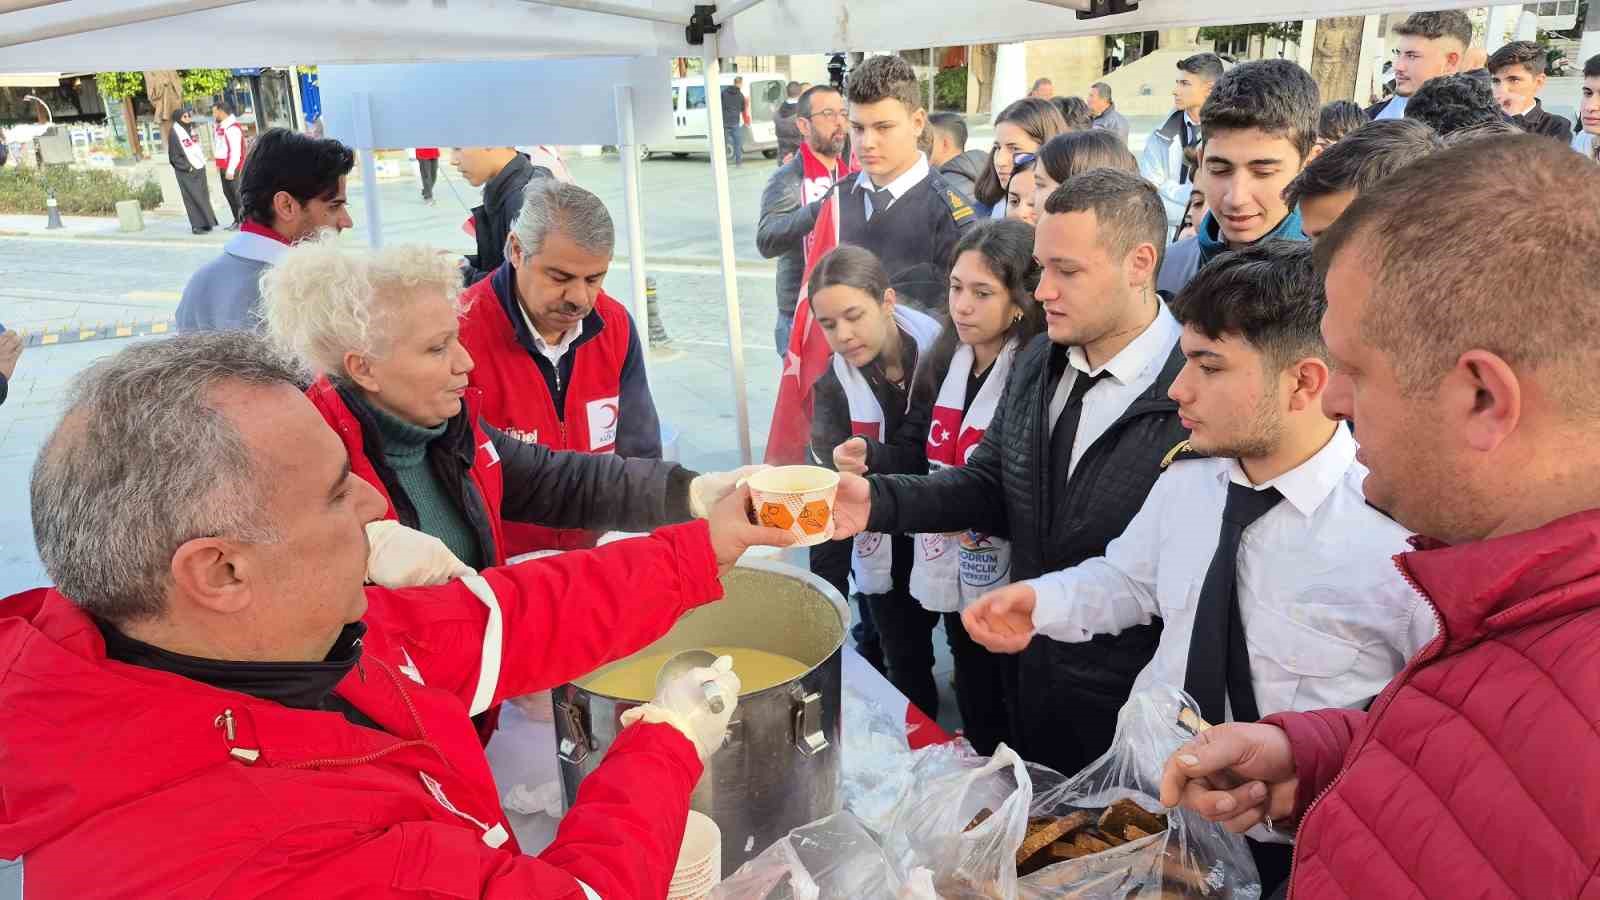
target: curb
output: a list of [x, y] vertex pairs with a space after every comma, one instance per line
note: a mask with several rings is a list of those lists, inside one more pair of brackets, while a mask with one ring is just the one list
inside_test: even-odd
[[93, 326], [71, 325], [55, 330], [48, 329], [36, 332], [18, 328], [16, 332], [22, 336], [24, 348], [175, 333], [175, 322], [172, 317], [126, 323], [119, 322], [108, 324], [97, 323]]

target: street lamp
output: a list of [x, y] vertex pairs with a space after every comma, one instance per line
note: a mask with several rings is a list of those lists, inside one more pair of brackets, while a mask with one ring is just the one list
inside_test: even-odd
[[[48, 180], [48, 170], [44, 168], [41, 154], [40, 163], [41, 170], [45, 176], [47, 191], [47, 230], [57, 230], [65, 228], [60, 217], [57, 199], [53, 189]], [[28, 94], [23, 97], [24, 101], [31, 100], [39, 104], [47, 114], [48, 125], [53, 127], [53, 113], [47, 103], [36, 95]]]

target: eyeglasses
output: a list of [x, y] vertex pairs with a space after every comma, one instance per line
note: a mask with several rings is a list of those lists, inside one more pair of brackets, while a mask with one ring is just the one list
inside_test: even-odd
[[805, 117], [814, 120], [835, 121], [843, 117], [845, 114], [843, 110], [826, 110], [815, 112]]

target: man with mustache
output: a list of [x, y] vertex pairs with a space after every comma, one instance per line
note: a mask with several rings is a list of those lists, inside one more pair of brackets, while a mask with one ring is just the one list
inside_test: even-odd
[[[508, 435], [557, 450], [608, 453], [634, 458], [661, 458], [660, 424], [646, 378], [641, 341], [628, 311], [601, 289], [614, 251], [615, 232], [612, 220], [600, 199], [585, 189], [553, 179], [536, 179], [528, 184], [520, 213], [506, 244], [506, 262], [464, 293], [460, 341], [476, 362], [469, 383], [483, 392], [482, 418]], [[516, 524], [505, 529], [507, 554], [513, 556], [539, 549], [568, 549], [593, 545], [594, 533]]]

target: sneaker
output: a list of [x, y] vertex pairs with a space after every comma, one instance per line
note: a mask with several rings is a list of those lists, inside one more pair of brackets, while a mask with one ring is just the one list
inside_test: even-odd
[[240, 230], [241, 224], [240, 222], [234, 222], [224, 230], [231, 231], [236, 231]]

